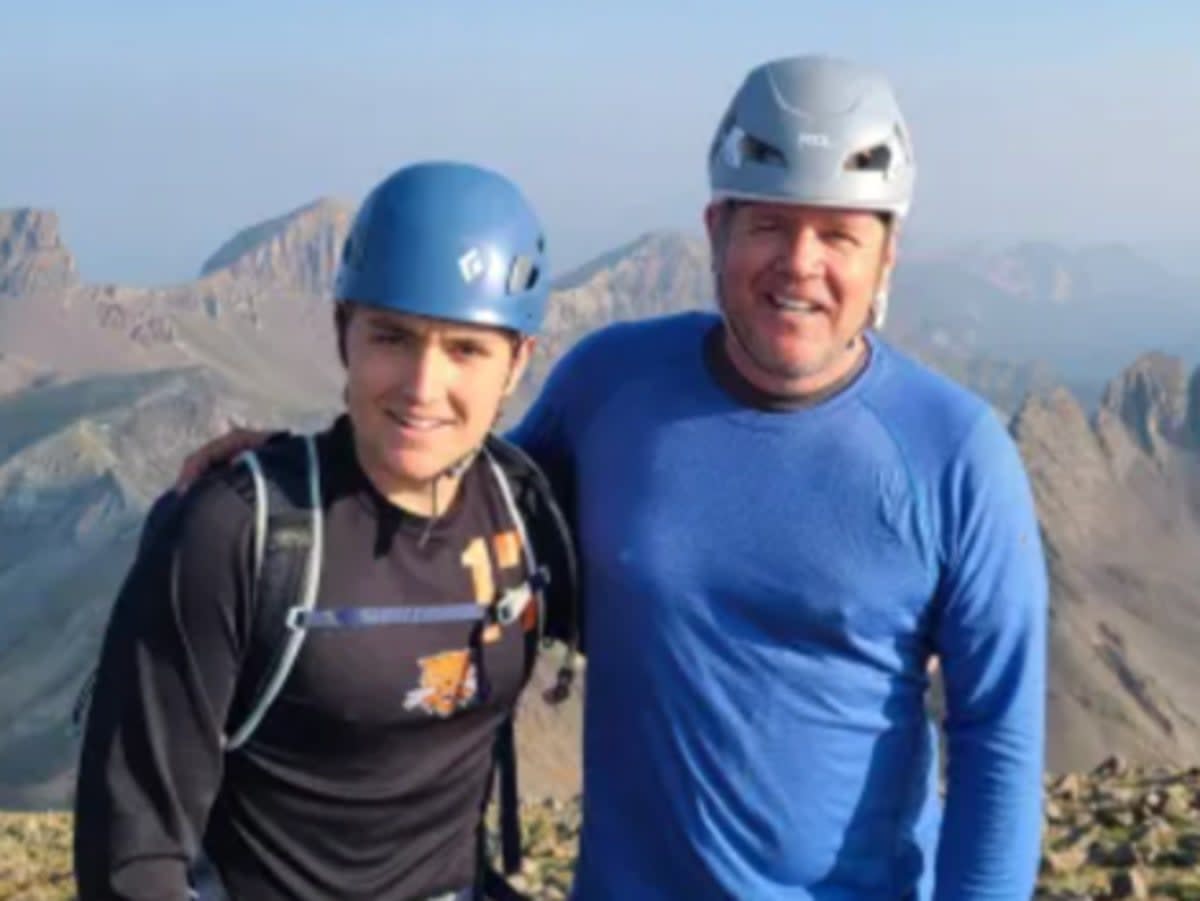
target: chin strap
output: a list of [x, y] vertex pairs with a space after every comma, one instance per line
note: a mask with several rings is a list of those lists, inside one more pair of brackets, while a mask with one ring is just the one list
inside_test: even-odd
[[438, 508], [438, 482], [446, 478], [461, 478], [479, 454], [480, 448], [475, 448], [450, 465], [430, 480], [431, 494], [431, 513], [427, 520], [426, 525], [418, 541], [418, 547], [424, 549], [435, 525], [441, 514]]

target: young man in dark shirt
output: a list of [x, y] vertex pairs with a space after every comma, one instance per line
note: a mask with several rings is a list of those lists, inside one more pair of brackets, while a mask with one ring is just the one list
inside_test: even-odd
[[403, 168], [377, 187], [361, 208], [346, 244], [335, 294], [339, 348], [346, 371], [346, 411], [311, 443], [301, 435], [274, 442], [257, 459], [268, 481], [314, 460], [308, 483], [319, 499], [313, 544], [321, 566], [310, 597], [298, 601], [278, 630], [300, 648], [266, 714], [245, 725], [268, 670], [250, 661], [278, 659], [255, 622], [263, 560], [249, 489], [253, 468], [232, 465], [205, 476], [148, 535], [113, 609], [84, 738], [76, 801], [76, 868], [80, 899], [184, 899], [197, 889], [192, 866], [204, 857], [228, 895], [239, 900], [476, 898], [481, 864], [478, 830], [492, 776], [495, 742], [528, 678], [540, 636], [573, 632], [573, 567], [569, 540], [539, 472], [520, 452], [490, 434], [501, 404], [523, 375], [546, 304], [548, 285], [541, 227], [515, 186], [495, 173], [462, 164], [438, 163]]

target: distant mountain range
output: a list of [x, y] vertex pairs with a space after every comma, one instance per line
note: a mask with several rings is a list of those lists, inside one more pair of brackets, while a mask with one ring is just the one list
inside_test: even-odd
[[1029, 243], [1005, 247], [973, 246], [951, 252], [918, 256], [898, 268], [895, 283], [897, 318], [901, 328], [921, 333], [941, 346], [952, 346], [965, 355], [1003, 360], [1015, 366], [1043, 366], [1093, 406], [1109, 377], [1145, 351], [1176, 355], [1190, 364], [1200, 363], [1200, 282], [1182, 279], [1121, 244], [1094, 245], [1071, 249], [1044, 243]]
[[[329, 291], [352, 209], [327, 198], [242, 231], [214, 253], [191, 282], [151, 289], [83, 283], [52, 212], [0, 211], [0, 672], [0, 807], [62, 803], [69, 792], [74, 746], [66, 727], [70, 704], [89, 667], [148, 502], [169, 484], [183, 454], [234, 421], [305, 429], [326, 422], [339, 403], [340, 375], [333, 344]], [[1200, 357], [1200, 294], [1122, 247], [1067, 251], [1047, 244], [906, 258], [897, 274], [886, 338], [984, 395], [1011, 423], [1033, 479], [1051, 562], [1054, 594], [1050, 764], [1057, 770], [1086, 768], [1111, 750], [1142, 759], [1190, 762], [1200, 755], [1200, 654], [1200, 591], [1194, 561], [1200, 551], [1200, 380], [1186, 368]], [[694, 235], [650, 232], [558, 280], [532, 375], [509, 415], [517, 415], [559, 355], [583, 334], [608, 322], [713, 306], [707, 248]], [[568, 791], [577, 785], [578, 708], [550, 711], [532, 703], [521, 739], [529, 787], [536, 794]]]

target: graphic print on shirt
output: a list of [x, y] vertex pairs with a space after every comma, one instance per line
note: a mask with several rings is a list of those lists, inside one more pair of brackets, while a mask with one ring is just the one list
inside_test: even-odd
[[[487, 544], [483, 538], [477, 538], [470, 542], [462, 556], [462, 564], [470, 570], [476, 602], [483, 606], [493, 603], [496, 598], [492, 559], [496, 568], [507, 570], [519, 568], [522, 563], [520, 535], [515, 529], [494, 534], [492, 538], [492, 556], [489, 556]], [[532, 631], [537, 625], [537, 603], [529, 603], [522, 614], [521, 627], [526, 632]], [[502, 635], [501, 627], [493, 623], [484, 629], [483, 640], [489, 644], [499, 641]]]
[[[417, 687], [406, 694], [404, 708], [410, 710], [421, 710], [435, 716], [447, 717], [471, 704], [477, 696], [478, 680], [476, 668], [469, 649], [457, 649], [417, 658], [420, 674]], [[488, 543], [483, 537], [478, 537], [469, 542], [461, 558], [462, 565], [470, 571], [475, 602], [482, 606], [492, 605], [496, 598], [494, 567], [505, 570], [521, 566], [520, 537], [514, 529], [494, 534], [491, 542], [493, 554], [489, 554]], [[521, 625], [526, 632], [536, 627], [538, 606], [531, 602], [522, 614]], [[491, 623], [484, 630], [483, 639], [485, 643], [496, 643], [502, 636], [501, 626]]]
[[420, 679], [418, 688], [409, 691], [404, 702], [405, 708], [409, 710], [419, 709], [436, 716], [447, 717], [469, 705], [476, 695], [478, 686], [476, 670], [469, 650], [453, 650], [419, 658]]

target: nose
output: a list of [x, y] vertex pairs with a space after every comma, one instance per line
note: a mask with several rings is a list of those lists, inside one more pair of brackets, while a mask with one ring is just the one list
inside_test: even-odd
[[789, 275], [799, 278], [819, 276], [823, 273], [825, 262], [825, 248], [816, 230], [808, 226], [799, 226], [788, 234], [781, 260]]
[[403, 390], [409, 402], [419, 405], [433, 402], [441, 399], [446, 393], [451, 373], [450, 361], [445, 353], [435, 342], [425, 341], [413, 349]]

